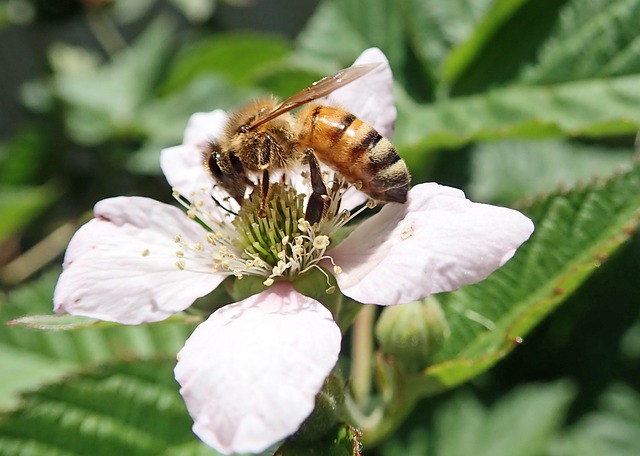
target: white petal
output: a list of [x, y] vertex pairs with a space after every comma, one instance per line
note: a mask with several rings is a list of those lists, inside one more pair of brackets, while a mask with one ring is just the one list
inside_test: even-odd
[[518, 247], [529, 238], [534, 229], [532, 221], [519, 212], [511, 209], [473, 202], [464, 198], [463, 191], [431, 183], [416, 186], [410, 190], [407, 204], [388, 203], [379, 213], [362, 223], [339, 245], [329, 253], [343, 271], [336, 279], [344, 294], [360, 302], [384, 305], [400, 304], [423, 298], [429, 294], [454, 290], [461, 286], [481, 281], [512, 257]]
[[198, 326], [179, 354], [175, 373], [188, 409], [194, 420], [193, 431], [208, 445], [221, 452], [228, 454], [234, 452], [260, 452], [295, 432], [313, 410], [316, 395], [337, 361], [340, 348], [341, 334], [329, 311], [318, 302], [295, 292], [289, 283], [283, 282], [273, 286], [267, 291], [216, 311], [208, 320]]
[[190, 118], [183, 139], [183, 144], [201, 147], [209, 141], [215, 140], [220, 137], [227, 122], [228, 116], [225, 111], [219, 109], [206, 113], [195, 113]]
[[204, 196], [209, 195], [213, 186], [213, 180], [204, 167], [203, 162], [202, 151], [196, 147], [191, 145], [182, 145], [163, 149], [161, 152], [160, 161], [163, 172], [170, 186], [174, 189], [178, 190], [180, 194], [187, 198], [194, 194], [199, 196], [199, 199], [205, 199]]
[[190, 118], [184, 136], [183, 145], [162, 149], [160, 159], [162, 171], [171, 187], [179, 191], [181, 195], [191, 200], [195, 198], [205, 201], [209, 205], [216, 205], [209, 196], [213, 185], [213, 180], [204, 166], [203, 150], [208, 142], [219, 138], [228, 119], [227, 114], [221, 110], [216, 110], [209, 113], [195, 113]]
[[54, 294], [54, 304], [56, 312], [64, 312], [127, 324], [134, 324], [161, 320], [190, 306], [194, 300], [212, 291], [226, 277], [212, 272], [210, 262], [192, 256], [195, 252], [186, 250], [183, 259], [185, 267], [182, 271], [175, 265], [179, 259], [175, 252], [181, 249], [175, 242], [175, 236], [180, 234], [185, 241], [205, 243], [206, 232], [199, 224], [191, 220], [179, 209], [147, 198], [129, 197], [119, 197], [101, 201], [95, 205], [95, 218], [80, 228], [71, 241], [66, 253], [62, 272]]
[[393, 96], [393, 76], [387, 59], [383, 52], [376, 48], [371, 48], [364, 51], [353, 65], [369, 63], [380, 62], [380, 65], [364, 76], [331, 93], [328, 97], [328, 104], [339, 106], [373, 126], [380, 134], [388, 138], [392, 137], [397, 113]]

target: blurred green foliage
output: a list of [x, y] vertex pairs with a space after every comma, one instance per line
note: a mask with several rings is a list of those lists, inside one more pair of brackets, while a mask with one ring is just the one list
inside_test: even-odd
[[[62, 2], [7, 0], [0, 2], [0, 57], [3, 62], [3, 104], [0, 155], [0, 314], [3, 320], [50, 312], [52, 291], [66, 242], [97, 200], [114, 195], [143, 195], [170, 202], [171, 194], [159, 171], [159, 149], [179, 143], [190, 113], [233, 108], [262, 93], [285, 96], [350, 63], [367, 47], [378, 46], [387, 54], [394, 72], [399, 115], [393, 142], [410, 167], [415, 182], [432, 181], [460, 187], [477, 200], [515, 206], [535, 219], [537, 233], [509, 265], [486, 282], [441, 297], [453, 335], [419, 379], [423, 392], [415, 409], [396, 411], [405, 423], [376, 437], [364, 436], [379, 445], [364, 447], [368, 455], [633, 455], [640, 453], [640, 246], [636, 230], [640, 208], [640, 172], [634, 156], [640, 120], [640, 0], [423, 0], [330, 0], [299, 2], [70, 0]], [[4, 364], [0, 381], [0, 449], [2, 454], [80, 454], [100, 443], [106, 454], [202, 454], [213, 454], [190, 435], [189, 422], [171, 379], [171, 359], [193, 326], [174, 320], [141, 328], [89, 327], [70, 332], [39, 332], [27, 327], [0, 327], [0, 350]], [[529, 333], [517, 349], [516, 338]]]

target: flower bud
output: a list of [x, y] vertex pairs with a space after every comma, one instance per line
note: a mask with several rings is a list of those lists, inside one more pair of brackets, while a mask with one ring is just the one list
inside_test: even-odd
[[450, 335], [450, 331], [446, 319], [439, 302], [431, 295], [424, 300], [396, 306], [385, 307], [376, 324], [375, 333], [379, 343], [385, 353], [395, 358], [411, 371], [420, 370], [427, 366], [428, 362], [434, 353], [440, 348]]

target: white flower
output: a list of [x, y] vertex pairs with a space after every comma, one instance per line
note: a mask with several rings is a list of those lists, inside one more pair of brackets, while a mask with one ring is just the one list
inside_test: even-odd
[[[188, 212], [147, 198], [125, 197], [107, 199], [95, 204], [95, 218], [79, 229], [69, 245], [54, 297], [55, 310], [127, 324], [159, 321], [190, 306], [198, 298], [210, 293], [228, 276], [262, 275], [267, 290], [218, 310], [197, 327], [180, 352], [175, 372], [189, 411], [194, 420], [194, 432], [206, 443], [222, 453], [262, 451], [295, 432], [313, 410], [315, 397], [339, 357], [341, 334], [329, 311], [319, 302], [296, 292], [289, 282], [307, 270], [323, 266], [334, 274], [342, 293], [360, 302], [384, 305], [401, 304], [482, 280], [507, 261], [534, 230], [530, 220], [515, 210], [470, 202], [460, 190], [426, 183], [411, 188], [406, 204], [390, 204], [361, 224], [338, 247], [331, 244], [332, 234], [350, 218], [343, 214], [364, 200], [354, 188], [335, 195], [334, 215], [315, 228], [296, 216], [290, 216], [275, 240], [258, 229], [263, 220], [252, 219], [245, 212], [236, 217], [219, 207], [225, 203], [237, 212], [239, 207], [215, 186], [202, 165], [201, 146], [220, 135], [228, 116], [223, 110], [192, 115], [182, 145], [163, 150], [160, 164], [178, 200], [184, 204]], [[327, 103], [334, 103], [362, 118], [386, 136], [391, 136], [396, 115], [392, 94], [392, 75], [385, 57], [378, 49], [368, 49], [356, 63], [379, 61], [383, 63], [369, 74], [331, 94]], [[304, 199], [295, 192], [309, 192], [304, 183], [292, 175], [290, 185], [276, 188], [295, 214], [304, 214]]]

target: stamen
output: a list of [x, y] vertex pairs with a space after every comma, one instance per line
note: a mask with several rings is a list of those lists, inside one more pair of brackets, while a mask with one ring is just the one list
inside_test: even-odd
[[[178, 246], [176, 267], [181, 270], [186, 269], [189, 260], [189, 267], [198, 268], [206, 265], [207, 270], [217, 273], [232, 274], [240, 280], [247, 275], [264, 276], [264, 286], [271, 286], [280, 277], [290, 280], [315, 268], [323, 273], [327, 281], [327, 293], [335, 292], [335, 288], [330, 282], [328, 274], [320, 267], [320, 261], [331, 261], [334, 275], [343, 271], [326, 252], [332, 243], [334, 233], [367, 208], [376, 206], [372, 199], [353, 213], [340, 207], [343, 195], [353, 184], [348, 184], [339, 176], [322, 175], [328, 183], [327, 208], [319, 223], [311, 224], [305, 219], [306, 195], [298, 193], [285, 177], [277, 183], [271, 183], [267, 199], [263, 205], [261, 191], [253, 191], [241, 205], [217, 188], [203, 188], [184, 196], [177, 189], [173, 189], [173, 196], [186, 210], [188, 216], [196, 220], [205, 228], [206, 232], [202, 239], [186, 239], [183, 233], [176, 234], [174, 241]], [[224, 201], [230, 208], [222, 207], [219, 201]], [[258, 211], [264, 207], [264, 216], [260, 217]], [[148, 255], [148, 250], [144, 250], [142, 255]]]

